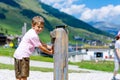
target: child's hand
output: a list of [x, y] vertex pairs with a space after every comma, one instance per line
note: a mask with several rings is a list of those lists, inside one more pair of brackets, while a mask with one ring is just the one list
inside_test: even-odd
[[52, 48], [52, 46], [47, 45], [47, 49], [51, 50]]
[[50, 51], [50, 54], [54, 54], [54, 50], [52, 48]]
[[50, 46], [48, 45], [42, 44], [42, 45], [38, 47], [44, 52], [48, 54], [54, 54], [54, 51], [52, 50], [54, 50], [53, 47], [54, 46]]

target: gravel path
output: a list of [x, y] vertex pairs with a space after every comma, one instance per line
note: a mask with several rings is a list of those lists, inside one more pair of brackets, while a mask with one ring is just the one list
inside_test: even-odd
[[[76, 66], [69, 65], [69, 69], [72, 70], [78, 70], [76, 71], [80, 70], [87, 71], [89, 72], [81, 73], [71, 73], [67, 74], [69, 75], [69, 79], [67, 80], [111, 80], [113, 73], [109, 73], [100, 71], [97, 71], [85, 69], [81, 69]], [[29, 80], [53, 80], [53, 72], [46, 72], [34, 71], [30, 71], [30, 75], [28, 79]], [[14, 70], [0, 69], [0, 80], [15, 80]], [[36, 61], [31, 60], [30, 63], [31, 66], [46, 67], [53, 68], [53, 63], [46, 62], [42, 62]], [[13, 58], [7, 57], [1, 57], [0, 55], [0, 63], [9, 64], [13, 64]], [[120, 80], [120, 75], [118, 75], [117, 76]]]
[[[111, 80], [112, 73], [107, 73], [103, 72], [105, 73], [99, 72], [97, 73], [69, 73], [69, 79], [67, 80]], [[53, 80], [53, 73], [51, 72], [44, 72], [36, 71], [32, 71], [31, 70], [30, 75], [28, 79], [29, 80]], [[15, 80], [15, 78], [14, 71], [12, 70], [7, 70], [3, 69], [5, 70], [0, 70], [0, 80]], [[118, 75], [118, 79], [119, 77], [120, 75]]]

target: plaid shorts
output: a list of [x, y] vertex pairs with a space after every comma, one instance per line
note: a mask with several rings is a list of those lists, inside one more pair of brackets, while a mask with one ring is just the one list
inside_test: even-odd
[[14, 62], [15, 70], [15, 74], [16, 78], [22, 78], [30, 76], [29, 75], [29, 63], [30, 59], [28, 58], [18, 59], [14, 58]]

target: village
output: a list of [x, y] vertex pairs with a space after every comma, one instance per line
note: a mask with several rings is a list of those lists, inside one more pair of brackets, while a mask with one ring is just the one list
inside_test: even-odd
[[[114, 57], [114, 42], [107, 48], [83, 48], [80, 44], [80, 47], [77, 43], [74, 45], [69, 44], [68, 47], [68, 61], [67, 58], [66, 53], [62, 54], [63, 57], [60, 57], [61, 56], [60, 52], [57, 54], [50, 55], [43, 52], [39, 49], [36, 47], [32, 55], [35, 56], [33, 55], [48, 57], [54, 57], [54, 77], [56, 72], [57, 75], [58, 73], [58, 68], [61, 69], [62, 68], [59, 68], [60, 67], [56, 65], [56, 64], [60, 65], [64, 63], [61, 62], [61, 64], [58, 64], [59, 60], [66, 60], [65, 64], [66, 66], [65, 70], [66, 72], [68, 67], [67, 61], [70, 62], [78, 62], [87, 61], [91, 61], [95, 63], [108, 61], [113, 61]], [[78, 68], [78, 66], [70, 65], [69, 66], [69, 70], [80, 71], [82, 71], [82, 73], [78, 73], [74, 74], [75, 73], [69, 73], [69, 80], [70, 79], [75, 80], [73, 79], [77, 80], [76, 79], [75, 75], [76, 77], [77, 75], [81, 78], [78, 80], [82, 80], [85, 75], [81, 75], [84, 74], [91, 74], [88, 76], [87, 77], [86, 75], [86, 79], [84, 79], [85, 80], [88, 80], [90, 77], [92, 78], [91, 79], [95, 78], [93, 79], [98, 80], [106, 80], [105, 76], [101, 77], [99, 77], [100, 73], [102, 75], [106, 75], [108, 80], [108, 76], [111, 76], [113, 74], [111, 73], [108, 74], [107, 72], [97, 71], [86, 69]], [[18, 46], [21, 40], [22, 36], [26, 33], [27, 29], [26, 30], [26, 25], [24, 22], [24, 26], [22, 28], [22, 35], [14, 37], [15, 36], [5, 36], [2, 32], [0, 35], [0, 43], [2, 44], [0, 44], [4, 49], [12, 47], [10, 48], [12, 48], [16, 49]], [[36, 61], [31, 60], [30, 66], [41, 67], [41, 66], [45, 68], [46, 66], [46, 68], [50, 67], [48, 68], [53, 68], [53, 63], [44, 62]], [[0, 57], [3, 61], [4, 62], [0, 62], [0, 63], [9, 64], [13, 65], [14, 63], [13, 62], [13, 58], [11, 57], [0, 56]], [[36, 75], [36, 73], [40, 75], [41, 75], [40, 71], [34, 73], [33, 71], [29, 71], [31, 72], [30, 76], [31, 75], [28, 79], [37, 80], [38, 78], [45, 80], [49, 78], [47, 78], [45, 79], [39, 76], [39, 77], [37, 76]], [[2, 70], [1, 68], [0, 73], [1, 71], [1, 75], [6, 74], [8, 74], [4, 72], [6, 72], [10, 73], [12, 74], [10, 78], [14, 80], [14, 77], [12, 77], [16, 75], [13, 74], [13, 70], [8, 70], [10, 71]], [[52, 80], [53, 78], [53, 73], [51, 72], [50, 71], [49, 75], [52, 75], [48, 77]], [[96, 77], [92, 77], [91, 76], [92, 76], [97, 73], [97, 79]], [[95, 43], [94, 46], [98, 46], [96, 41], [96, 45]], [[63, 73], [65, 74], [63, 75], [68, 75], [68, 73]], [[8, 75], [5, 75], [6, 78], [8, 78]], [[32, 76], [33, 75], [37, 77], [33, 78]], [[1, 77], [0, 75], [0, 79], [5, 80]], [[43, 76], [48, 76], [44, 74], [46, 73], [42, 73], [43, 74], [45, 75]], [[16, 39], [16, 40], [14, 43], [13, 40]], [[112, 77], [109, 77], [109, 78], [110, 79]], [[3, 51], [1, 50], [0, 50], [1, 52]], [[67, 51], [66, 49], [65, 51]], [[99, 76], [98, 74], [99, 72]], [[63, 76], [65, 77], [67, 76]], [[50, 44], [51, 46], [51, 43]], [[58, 56], [59, 55], [59, 58]], [[62, 58], [64, 59], [61, 59]], [[72, 76], [73, 75], [75, 76]]]
[[[114, 41], [113, 39], [112, 43], [109, 44], [109, 47], [105, 48], [95, 48], [97, 47], [91, 48], [93, 47], [89, 48], [84, 48], [80, 45], [77, 44], [77, 43], [74, 45], [69, 44], [68, 47], [68, 60], [71, 62], [80, 62], [84, 60], [85, 62], [85, 60], [88, 61], [97, 61], [95, 62], [100, 61], [108, 60], [113, 61], [114, 57]], [[18, 45], [22, 37], [26, 32], [27, 31], [26, 27], [27, 29], [27, 25], [25, 22], [21, 30], [22, 32], [22, 34], [20, 36], [16, 35], [17, 36], [7, 35], [7, 36], [3, 34], [5, 33], [0, 33], [0, 45], [4, 45], [5, 48], [10, 47], [17, 48]], [[74, 36], [75, 41], [76, 40], [79, 40], [84, 41], [88, 43], [92, 46], [96, 46], [100, 45], [105, 46], [107, 45], [102, 42], [98, 40], [94, 40], [90, 41], [91, 40], [86, 40], [83, 38], [78, 37], [80, 36]], [[37, 55], [48, 56], [50, 57], [54, 55], [49, 55], [42, 52], [38, 49], [36, 48], [33, 55]], [[50, 44], [52, 43], [47, 43]]]
[[29, 0], [31, 1], [25, 0], [0, 0], [0, 80], [120, 80], [119, 68], [120, 64], [120, 54], [119, 56], [120, 48], [120, 1], [108, 0], [50, 0]]

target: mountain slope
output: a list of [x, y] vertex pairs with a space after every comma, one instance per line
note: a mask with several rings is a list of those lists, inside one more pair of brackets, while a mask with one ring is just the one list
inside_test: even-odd
[[[51, 16], [53, 16], [62, 20], [62, 22], [66, 23], [67, 25], [74, 26], [75, 28], [82, 28], [82, 29], [85, 29], [91, 32], [94, 32], [98, 34], [103, 34], [103, 32], [80, 20], [76, 19], [75, 17], [69, 15], [59, 11], [59, 10], [56, 9], [56, 10], [53, 8], [49, 6], [41, 3], [43, 9], [46, 10], [48, 13], [47, 14], [51, 15]], [[98, 33], [99, 32], [99, 33]]]
[[119, 25], [120, 27], [120, 25], [115, 24], [101, 21], [102, 22], [90, 22], [91, 25], [96, 28], [110, 33], [114, 35], [118, 34], [117, 33], [120, 29]]
[[[34, 16], [38, 15], [42, 16], [45, 20], [45, 29], [43, 33], [41, 34], [40, 35], [42, 40], [46, 41], [50, 40], [49, 33], [49, 31], [52, 31], [55, 27], [57, 25], [62, 25], [64, 24], [70, 26], [68, 27], [69, 31], [69, 37], [72, 42], [73, 40], [73, 36], [77, 36], [75, 35], [88, 39], [95, 39], [103, 41], [108, 37], [109, 37], [113, 36], [109, 34], [93, 27], [90, 25], [80, 20], [76, 19], [76, 18], [65, 13], [59, 11], [59, 10], [52, 8], [52, 7], [40, 2], [37, 0], [29, 0], [31, 1], [25, 0], [0, 0], [0, 28], [2, 28], [7, 29], [9, 34], [21, 34], [21, 29], [23, 25], [24, 22], [26, 22], [28, 27], [27, 26], [28, 30], [31, 26], [31, 20]], [[44, 37], [45, 36], [47, 37]]]

